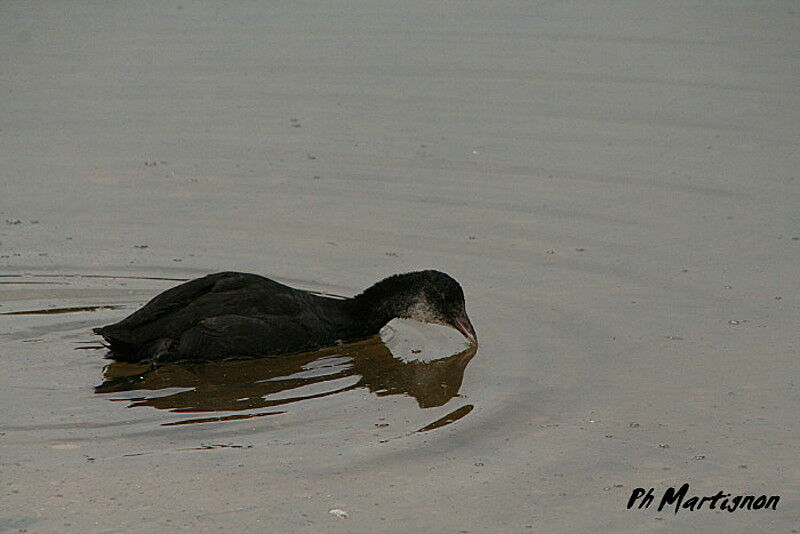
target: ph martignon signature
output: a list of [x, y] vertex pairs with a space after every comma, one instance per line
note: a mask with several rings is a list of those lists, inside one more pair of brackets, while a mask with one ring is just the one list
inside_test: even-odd
[[[660, 498], [657, 511], [662, 511], [665, 507], [674, 505], [674, 513], [677, 514], [679, 510], [687, 510], [691, 511], [700, 510], [707, 504], [707, 509], [713, 510], [717, 509], [732, 512], [739, 510], [756, 510], [767, 509], [776, 510], [780, 499], [778, 495], [769, 496], [763, 495], [734, 495], [720, 491], [711, 496], [703, 496], [693, 495], [687, 498], [689, 491], [689, 483], [684, 483], [677, 491], [673, 486], [666, 489]], [[648, 490], [640, 487], [633, 490], [627, 502], [627, 510], [637, 505], [638, 509], [649, 508], [655, 500], [654, 492], [655, 487]]]

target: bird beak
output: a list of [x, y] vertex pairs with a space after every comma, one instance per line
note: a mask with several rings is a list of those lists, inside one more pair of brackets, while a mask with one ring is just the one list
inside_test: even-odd
[[465, 312], [463, 314], [453, 320], [452, 326], [465, 336], [465, 338], [472, 344], [477, 345], [477, 337], [474, 328]]

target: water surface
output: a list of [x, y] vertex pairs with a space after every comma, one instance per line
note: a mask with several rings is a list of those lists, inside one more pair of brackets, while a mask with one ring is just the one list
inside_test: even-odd
[[[200, 531], [363, 532], [790, 531], [797, 526], [800, 426], [797, 283], [800, 248], [798, 153], [797, 10], [785, 2], [638, 3], [640, 2], [403, 2], [265, 3], [162, 2], [151, 4], [0, 3], [0, 376], [0, 530], [40, 532]], [[110, 363], [90, 328], [118, 320], [179, 281], [221, 270], [253, 271], [308, 290], [352, 296], [386, 275], [434, 267], [461, 281], [481, 344], [473, 355], [454, 331], [394, 322], [381, 339], [286, 359], [146, 369]], [[776, 512], [664, 512], [624, 509], [633, 487], [678, 487], [687, 481], [700, 496], [726, 492], [782, 495]]]

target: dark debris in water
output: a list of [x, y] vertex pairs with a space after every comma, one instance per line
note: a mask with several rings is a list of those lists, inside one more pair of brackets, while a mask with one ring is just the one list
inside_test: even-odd
[[53, 282], [31, 281], [0, 281], [0, 284], [13, 285], [69, 285], [65, 282]]
[[474, 406], [470, 404], [468, 404], [457, 409], [429, 424], [417, 430], [417, 432], [425, 432], [446, 426], [462, 418], [468, 414], [473, 410]]
[[206, 444], [202, 443], [197, 447], [193, 447], [186, 449], [180, 449], [183, 450], [201, 450], [220, 449], [224, 448], [239, 449], [250, 449], [254, 447], [251, 445], [242, 445], [230, 443], [226, 444]]
[[[271, 412], [264, 412], [252, 414], [237, 414], [226, 416], [200, 418], [196, 418], [166, 423], [162, 423], [161, 426], [177, 426], [191, 424], [221, 422], [248, 419], [272, 415], [280, 415], [286, 413], [285, 411], [275, 411]], [[206, 446], [201, 445], [199, 448], [185, 449], [184, 450], [219, 448], [226, 447], [222, 445]], [[227, 448], [252, 448], [252, 446], [242, 447], [227, 446]]]
[[66, 307], [30, 310], [26, 310], [0, 313], [0, 315], [44, 315], [59, 314], [83, 312], [102, 310], [114, 310], [124, 308], [120, 305], [98, 305], [96, 306]]

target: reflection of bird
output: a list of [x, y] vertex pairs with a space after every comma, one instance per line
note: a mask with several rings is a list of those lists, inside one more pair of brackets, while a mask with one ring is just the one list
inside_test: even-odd
[[165, 366], [153, 368], [114, 362], [105, 369], [105, 382], [94, 389], [97, 394], [141, 390], [183, 389], [172, 394], [132, 399], [131, 406], [147, 406], [181, 412], [205, 412], [243, 410], [276, 406], [364, 387], [379, 396], [405, 394], [414, 397], [422, 408], [441, 406], [458, 394], [466, 367], [477, 351], [474, 345], [452, 356], [428, 362], [415, 361], [407, 362], [396, 358], [378, 338], [315, 352], [290, 355], [277, 359], [262, 359]]
[[457, 395], [462, 383], [464, 370], [477, 351], [473, 345], [465, 350], [449, 357], [430, 361], [412, 361], [408, 362], [392, 357], [390, 350], [365, 352], [354, 358], [353, 363], [354, 372], [363, 376], [359, 385], [364, 385], [372, 392], [379, 396], [398, 394], [407, 394], [415, 398], [421, 408], [441, 406], [451, 398]]
[[161, 293], [136, 312], [117, 323], [95, 329], [110, 345], [109, 357], [119, 361], [159, 364], [189, 360], [202, 361], [269, 356], [315, 349], [376, 335], [385, 324], [395, 318], [407, 318], [455, 327], [472, 343], [476, 343], [476, 335], [465, 310], [464, 295], [459, 283], [445, 273], [429, 270], [393, 276], [377, 283], [354, 298], [340, 299], [321, 296], [293, 288], [254, 274], [223, 272], [190, 281]]

